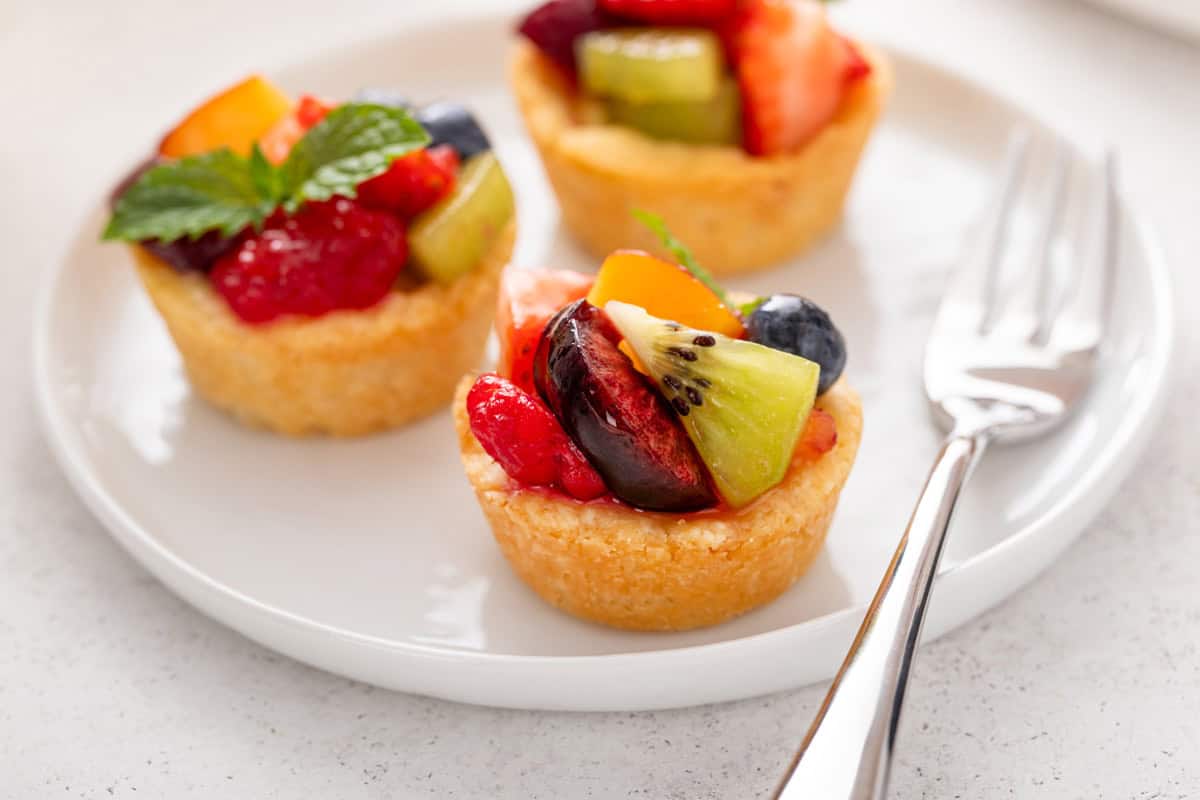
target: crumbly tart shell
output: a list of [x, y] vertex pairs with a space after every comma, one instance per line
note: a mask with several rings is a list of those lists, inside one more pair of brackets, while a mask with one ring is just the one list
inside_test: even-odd
[[678, 631], [716, 624], [772, 601], [804, 574], [821, 548], [855, 458], [861, 435], [862, 417], [859, 397], [843, 380], [819, 399], [818, 405], [835, 418], [839, 437], [834, 449], [816, 459], [796, 458], [782, 483], [741, 510], [681, 515], [641, 511], [609, 501], [582, 503], [558, 493], [518, 487], [484, 450], [470, 431], [464, 398], [474, 378], [468, 375], [459, 386], [453, 407], [464, 469], [503, 554], [517, 574], [548, 603], [575, 616], [618, 628], [651, 631]]
[[738, 147], [700, 146], [655, 140], [624, 126], [588, 122], [596, 117], [588, 101], [580, 98], [561, 71], [526, 41], [519, 41], [510, 57], [509, 78], [515, 98], [557, 198], [568, 230], [598, 259], [619, 248], [637, 247], [667, 255], [656, 240], [629, 212], [637, 207], [658, 213], [711, 273], [732, 274], [764, 268], [802, 253], [837, 225], [861, 155], [891, 86], [891, 70], [882, 53], [862, 47], [874, 70], [851, 88], [834, 119], [799, 152], [767, 158], [753, 158]]
[[173, 338], [192, 386], [204, 399], [250, 425], [293, 436], [316, 434], [355, 436], [400, 426], [446, 406], [452, 399], [458, 379], [480, 363], [494, 313], [500, 272], [509, 260], [515, 238], [515, 222], [509, 224], [474, 270], [450, 284], [427, 283], [394, 292], [371, 309], [334, 312], [315, 319], [288, 318], [255, 327], [239, 320], [202, 274], [179, 272], [140, 247], [131, 247], [139, 276]]

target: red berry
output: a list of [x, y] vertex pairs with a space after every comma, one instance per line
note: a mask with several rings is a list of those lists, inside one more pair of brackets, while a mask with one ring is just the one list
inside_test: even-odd
[[857, 45], [851, 39], [841, 36], [847, 52], [847, 62], [844, 77], [847, 84], [869, 76], [872, 71], [872, 66], [861, 53]]
[[337, 198], [307, 205], [291, 217], [278, 212], [267, 221], [261, 233], [247, 235], [237, 248], [217, 261], [210, 275], [214, 287], [226, 300], [234, 312], [246, 323], [263, 323], [288, 314], [315, 317], [336, 309], [364, 309], [382, 300], [389, 293], [407, 258], [407, 241], [402, 223], [389, 214], [367, 210], [347, 198]]
[[407, 220], [411, 219], [427, 209], [449, 193], [453, 187], [458, 165], [457, 155], [451, 146], [440, 146], [416, 151], [395, 160], [385, 172], [361, 184], [358, 188], [358, 201], [366, 208], [389, 211]]
[[294, 113], [297, 120], [302, 127], [306, 131], [322, 120], [336, 106], [312, 95], [303, 95], [300, 100]]
[[573, 74], [576, 68], [575, 55], [575, 41], [582, 35], [608, 26], [610, 19], [598, 8], [595, 0], [550, 0], [528, 14], [518, 26], [518, 32], [530, 40], [547, 57]]
[[836, 420], [827, 412], [815, 407], [811, 412], [800, 438], [797, 450], [798, 455], [809, 458], [816, 458], [831, 450], [836, 444], [837, 438]]
[[851, 51], [829, 25], [824, 8], [814, 0], [744, 0], [733, 28], [733, 48], [743, 105], [744, 141], [747, 151], [755, 155], [773, 155], [796, 150], [813, 136], [832, 118], [841, 102], [852, 66]]
[[560, 469], [559, 484], [567, 493], [579, 500], [592, 500], [608, 493], [608, 489], [600, 475], [590, 464], [572, 441], [567, 438], [567, 450], [561, 454], [562, 463]]
[[733, 14], [737, 6], [737, 0], [599, 0], [600, 7], [604, 10], [621, 17], [652, 25], [712, 25]]
[[607, 491], [603, 481], [564, 432], [557, 420], [541, 401], [506, 379], [493, 374], [484, 374], [477, 379], [467, 395], [467, 411], [472, 432], [488, 454], [497, 461], [509, 476], [523, 485], [559, 487], [580, 500], [594, 499]]
[[533, 373], [534, 358], [547, 322], [563, 307], [587, 295], [594, 282], [593, 277], [569, 270], [546, 270], [518, 269], [509, 267], [501, 276], [495, 324], [500, 346], [497, 372], [507, 377], [526, 391], [535, 392]]

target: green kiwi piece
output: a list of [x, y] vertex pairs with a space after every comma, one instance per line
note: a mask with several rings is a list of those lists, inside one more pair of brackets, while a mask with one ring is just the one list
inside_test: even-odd
[[653, 138], [687, 143], [737, 146], [741, 138], [740, 92], [736, 81], [730, 76], [724, 76], [721, 80], [716, 94], [709, 100], [682, 102], [634, 103], [614, 98], [607, 102], [609, 120], [635, 129]]
[[637, 355], [677, 414], [712, 476], [719, 493], [731, 507], [742, 507], [783, 480], [793, 457], [793, 453], [815, 401], [821, 368], [816, 363], [792, 354], [653, 317], [642, 308], [615, 300], [604, 305], [606, 314]]
[[577, 58], [584, 87], [591, 93], [634, 103], [672, 103], [709, 101], [718, 93], [723, 71], [723, 57], [720, 41], [713, 32], [701, 29], [673, 28], [622, 28], [590, 32], [577, 41]]
[[474, 156], [462, 164], [452, 193], [414, 219], [408, 233], [411, 255], [415, 266], [425, 276], [440, 283], [449, 283], [470, 271], [477, 265], [513, 216], [514, 200], [510, 185], [495, 155], [489, 151]]

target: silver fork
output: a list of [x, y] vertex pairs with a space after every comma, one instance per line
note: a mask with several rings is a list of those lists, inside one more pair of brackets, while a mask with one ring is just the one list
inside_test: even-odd
[[1044, 434], [1070, 416], [1091, 385], [1108, 313], [1116, 259], [1117, 222], [1114, 156], [1107, 154], [1100, 165], [1086, 164], [1092, 207], [1085, 219], [1084, 251], [1075, 251], [1072, 280], [1058, 281], [1067, 290], [1055, 292], [1052, 258], [1068, 199], [1071, 165], [1068, 147], [1060, 144], [1051, 173], [1048, 207], [1041, 222], [1027, 273], [1007, 303], [1002, 303], [1000, 269], [1031, 138], [1022, 130], [1011, 138], [1000, 185], [979, 239], [968, 253], [940, 306], [926, 350], [923, 383], [936, 420], [947, 436], [904, 533], [844, 662], [775, 796], [776, 800], [884, 800], [904, 695], [947, 530], [964, 484], [990, 443], [1027, 439]]

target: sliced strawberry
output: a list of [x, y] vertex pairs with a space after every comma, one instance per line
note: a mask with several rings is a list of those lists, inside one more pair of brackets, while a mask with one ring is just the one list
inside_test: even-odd
[[847, 63], [844, 75], [845, 82], [849, 84], [871, 75], [872, 67], [870, 63], [862, 54], [858, 46], [849, 38], [841, 36], [847, 52]]
[[837, 441], [837, 431], [835, 419], [827, 412], [815, 407], [810, 414], [797, 446], [797, 456], [811, 459], [819, 457], [833, 448]]
[[281, 119], [260, 138], [259, 144], [264, 154], [269, 161], [276, 164], [282, 163], [287, 157], [295, 143], [312, 127], [323, 119], [336, 105], [311, 95], [304, 95], [292, 112]]
[[733, 41], [737, 74], [742, 93], [745, 147], [750, 154], [771, 156], [796, 150], [818, 132], [835, 114], [844, 94], [851, 55], [842, 38], [830, 27], [823, 6], [814, 0], [746, 0], [734, 24]]
[[404, 219], [411, 219], [427, 209], [450, 192], [453, 187], [458, 167], [458, 159], [455, 151], [449, 144], [415, 151], [394, 161], [387, 171], [365, 182], [358, 187], [358, 197], [361, 204], [368, 208], [390, 211]]
[[599, 0], [599, 7], [615, 16], [652, 25], [676, 26], [685, 25], [714, 25], [733, 14], [737, 6], [737, 0]]
[[533, 364], [536, 351], [546, 324], [561, 308], [587, 295], [593, 285], [594, 277], [567, 270], [534, 270], [507, 268], [502, 276], [495, 324], [500, 343], [498, 372], [526, 391], [536, 392], [533, 379]]

